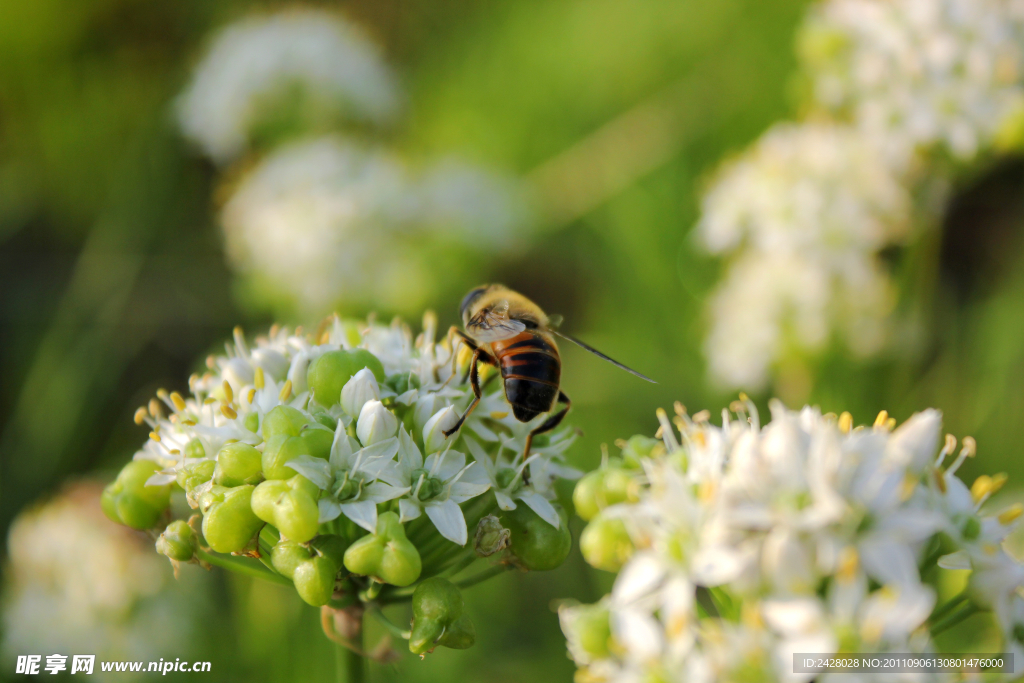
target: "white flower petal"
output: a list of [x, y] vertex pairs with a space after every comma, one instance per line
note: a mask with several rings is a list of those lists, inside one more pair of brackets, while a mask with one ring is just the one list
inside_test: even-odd
[[972, 569], [972, 564], [969, 555], [966, 550], [962, 549], [940, 557], [937, 562], [938, 566], [950, 570], [968, 570]]
[[465, 545], [468, 539], [468, 533], [465, 519], [461, 509], [452, 499], [441, 502], [428, 502], [424, 507], [427, 514], [441, 535], [447, 539], [461, 546]]
[[322, 498], [318, 501], [319, 515], [319, 523], [322, 523], [330, 521], [338, 517], [341, 513], [341, 505], [335, 501], [328, 498]]
[[328, 489], [333, 479], [330, 463], [322, 458], [317, 458], [307, 454], [303, 454], [286, 462], [286, 466], [294, 470], [315, 484], [322, 490]]
[[400, 520], [403, 523], [418, 518], [422, 513], [422, 508], [406, 498], [402, 498], [399, 502]]
[[348, 518], [361, 527], [372, 533], [376, 530], [377, 518], [377, 510], [376, 503], [369, 500], [364, 500], [351, 503], [344, 503], [340, 505], [342, 511]]
[[527, 488], [523, 488], [519, 493], [515, 494], [515, 498], [521, 500], [546, 522], [557, 528], [560, 526], [560, 519], [557, 512], [550, 502], [538, 493]]
[[410, 491], [410, 487], [394, 487], [381, 482], [374, 482], [363, 488], [362, 498], [376, 503], [380, 503], [392, 500], [406, 494]]

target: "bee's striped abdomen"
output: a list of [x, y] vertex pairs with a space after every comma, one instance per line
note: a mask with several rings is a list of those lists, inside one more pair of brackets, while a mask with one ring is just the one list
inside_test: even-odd
[[556, 345], [531, 329], [509, 339], [492, 343], [492, 349], [498, 361], [505, 388], [506, 397], [513, 409], [513, 413], [518, 420], [525, 422], [541, 413], [548, 412], [558, 397], [560, 377], [560, 360]]

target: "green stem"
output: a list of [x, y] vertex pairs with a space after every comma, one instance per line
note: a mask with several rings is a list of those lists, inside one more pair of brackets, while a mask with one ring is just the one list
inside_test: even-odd
[[218, 566], [228, 570], [277, 583], [282, 585], [293, 586], [292, 581], [246, 558], [223, 555], [206, 551], [201, 548], [197, 548], [195, 554], [199, 559], [212, 565]]
[[448, 578], [456, 575], [471, 565], [478, 559], [474, 549], [469, 549], [463, 552], [463, 556], [459, 558], [448, 566], [449, 567], [443, 569], [443, 572]]
[[509, 565], [496, 565], [473, 576], [454, 583], [458, 588], [467, 588], [481, 582], [503, 573], [514, 568]]
[[929, 619], [929, 622], [936, 623], [958, 606], [969, 597], [966, 591], [964, 591], [959, 594], [934, 610]]
[[709, 589], [703, 586], [698, 586], [696, 590], [696, 597], [697, 601], [710, 617], [719, 617], [720, 613]]
[[399, 626], [395, 624], [387, 618], [379, 607], [371, 607], [369, 610], [380, 623], [391, 633], [397, 637], [407, 640], [410, 638], [411, 632], [408, 630], [404, 630]]
[[[366, 665], [364, 657], [340, 643], [335, 643], [336, 663], [336, 677], [337, 683], [363, 683], [366, 679]], [[362, 637], [361, 632], [353, 644], [362, 647]]]
[[935, 625], [931, 629], [931, 633], [933, 637], [955, 626], [976, 613], [983, 610], [978, 605], [970, 604], [964, 609], [958, 611]]

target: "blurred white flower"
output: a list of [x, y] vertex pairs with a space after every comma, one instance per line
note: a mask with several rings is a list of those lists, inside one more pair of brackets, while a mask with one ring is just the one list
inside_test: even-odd
[[150, 659], [185, 648], [193, 623], [188, 601], [172, 586], [171, 571], [165, 559], [154, 553], [151, 539], [109, 521], [99, 508], [100, 483], [83, 482], [69, 486], [54, 499], [21, 513], [10, 526], [4, 581], [2, 649], [6, 660], [13, 661], [15, 655], [35, 652], [94, 653], [103, 658]]
[[850, 116], [857, 126], [889, 146], [904, 149], [940, 145], [960, 159], [968, 160], [991, 146], [1002, 127], [1021, 114], [1024, 103], [1024, 2], [1019, 0], [825, 0], [812, 9], [801, 36], [802, 55], [816, 101], [829, 110]]
[[178, 102], [179, 121], [186, 135], [198, 143], [210, 157], [219, 163], [230, 161], [246, 149], [254, 123], [277, 105], [300, 96], [312, 98], [319, 107], [351, 119], [384, 124], [395, 116], [399, 107], [399, 91], [393, 75], [382, 59], [379, 49], [353, 25], [335, 14], [311, 9], [292, 10], [272, 15], [247, 18], [227, 27], [216, 39], [196, 72], [192, 82]]
[[[679, 405], [674, 422], [659, 412], [664, 447], [650, 447], [648, 455], [624, 455], [605, 466], [632, 473], [635, 500], [603, 506], [580, 538], [586, 560], [604, 560], [602, 544], [621, 543], [608, 520], [621, 520], [632, 547], [609, 596], [594, 606], [565, 606], [559, 611], [571, 654], [580, 668], [580, 679], [694, 681], [752, 680], [806, 682], [814, 676], [792, 672], [794, 652], [932, 652], [936, 647], [929, 634], [945, 617], [932, 617], [937, 601], [936, 590], [922, 582], [918, 564], [930, 570], [940, 538], [952, 539], [958, 556], [939, 559], [939, 567], [973, 568], [970, 591], [959, 598], [993, 610], [1008, 645], [1024, 636], [1024, 567], [999, 546], [1024, 511], [1020, 504], [995, 515], [981, 512], [981, 506], [1006, 478], [982, 476], [967, 490], [954, 473], [964, 458], [973, 454], [974, 442], [968, 438], [958, 460], [943, 472], [942, 463], [956, 445], [951, 436], [936, 459], [942, 416], [933, 409], [915, 415], [899, 427], [883, 412], [871, 428], [853, 427], [851, 415], [823, 415], [814, 407], [792, 412], [773, 400], [771, 422], [762, 428], [754, 405], [746, 400], [733, 403], [738, 420], [725, 411], [721, 428], [709, 424], [706, 412], [691, 418]], [[592, 496], [598, 479], [587, 478], [575, 495]]]
[[[454, 238], [480, 250], [501, 251], [515, 245], [515, 229], [524, 215], [513, 208], [519, 205], [514, 183], [465, 167], [450, 176], [443, 165], [421, 177], [411, 172], [402, 160], [378, 148], [367, 149], [338, 137], [329, 136], [280, 147], [267, 156], [250, 174], [244, 177], [226, 203], [221, 216], [229, 260], [238, 272], [294, 301], [300, 310], [315, 315], [343, 299], [406, 308], [417, 303], [441, 276], [430, 268], [421, 237], [437, 243]], [[481, 177], [493, 179], [482, 183], [473, 179]]]
[[734, 255], [731, 264], [711, 301], [711, 328], [706, 345], [712, 377], [720, 383], [734, 387], [759, 388], [766, 383], [771, 365], [789, 350], [817, 351], [836, 333], [856, 354], [876, 353], [885, 339], [885, 322], [893, 302], [889, 279], [877, 260], [877, 251], [908, 236], [911, 199], [897, 173], [878, 148], [866, 143], [854, 128], [822, 123], [788, 124], [773, 126], [746, 154], [725, 165], [704, 197], [697, 235], [709, 253]]

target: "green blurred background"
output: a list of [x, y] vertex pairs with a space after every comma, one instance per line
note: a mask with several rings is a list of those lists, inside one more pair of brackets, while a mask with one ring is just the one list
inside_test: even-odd
[[[407, 92], [406, 115], [387, 135], [390, 146], [416, 156], [455, 154], [526, 179], [537, 195], [537, 229], [525, 250], [511, 257], [473, 253], [444, 263], [445, 272], [427, 298], [445, 326], [456, 322], [460, 295], [483, 280], [501, 281], [566, 317], [565, 329], [659, 381], [649, 386], [573, 348], [564, 351], [564, 388], [575, 402], [571, 420], [584, 434], [568, 457], [583, 470], [600, 462], [600, 444], [655, 429], [654, 409], [676, 401], [717, 414], [735, 396], [708, 385], [701, 348], [707, 327], [705, 304], [721, 265], [699, 254], [691, 237], [703, 181], [723, 158], [742, 149], [775, 120], [793, 115], [794, 34], [807, 3], [792, 0], [546, 0], [361, 0], [329, 4], [376, 38]], [[216, 213], [220, 172], [179, 135], [171, 107], [217, 28], [256, 11], [275, 11], [282, 3], [117, 0], [0, 2], [0, 537], [24, 507], [55, 493], [68, 478], [112, 476], [146, 436], [131, 414], [159, 388], [181, 389], [197, 361], [220, 346], [238, 323], [252, 334], [274, 322], [311, 323], [254, 303], [227, 267]], [[944, 409], [947, 431], [978, 438], [980, 462], [966, 464], [963, 477], [1004, 470], [1020, 481], [1024, 364], [1024, 271], [1021, 267], [1024, 161], [1003, 158], [962, 180], [941, 223], [910, 249], [886, 254], [897, 273], [924, 279], [919, 307], [925, 332], [919, 344], [870, 361], [854, 362], [837, 347], [801, 369], [806, 381], [776, 386], [755, 398], [763, 409], [773, 393], [795, 407], [807, 401], [869, 423], [883, 407], [900, 421], [927, 405]], [[465, 593], [479, 636], [476, 647], [371, 668], [372, 680], [566, 681], [573, 675], [552, 605], [560, 597], [592, 602], [607, 590], [612, 576], [587, 568], [576, 553], [564, 567], [548, 574], [508, 574]], [[317, 614], [284, 589], [214, 572], [200, 589], [209, 597], [189, 628], [187, 652], [154, 644], [159, 656], [209, 660], [217, 680], [329, 680], [335, 675], [332, 648], [320, 634]], [[617, 132], [636, 145], [601, 145]], [[14, 662], [4, 659], [0, 679], [12, 676]], [[365, 315], [367, 306], [340, 308], [343, 314]]]

